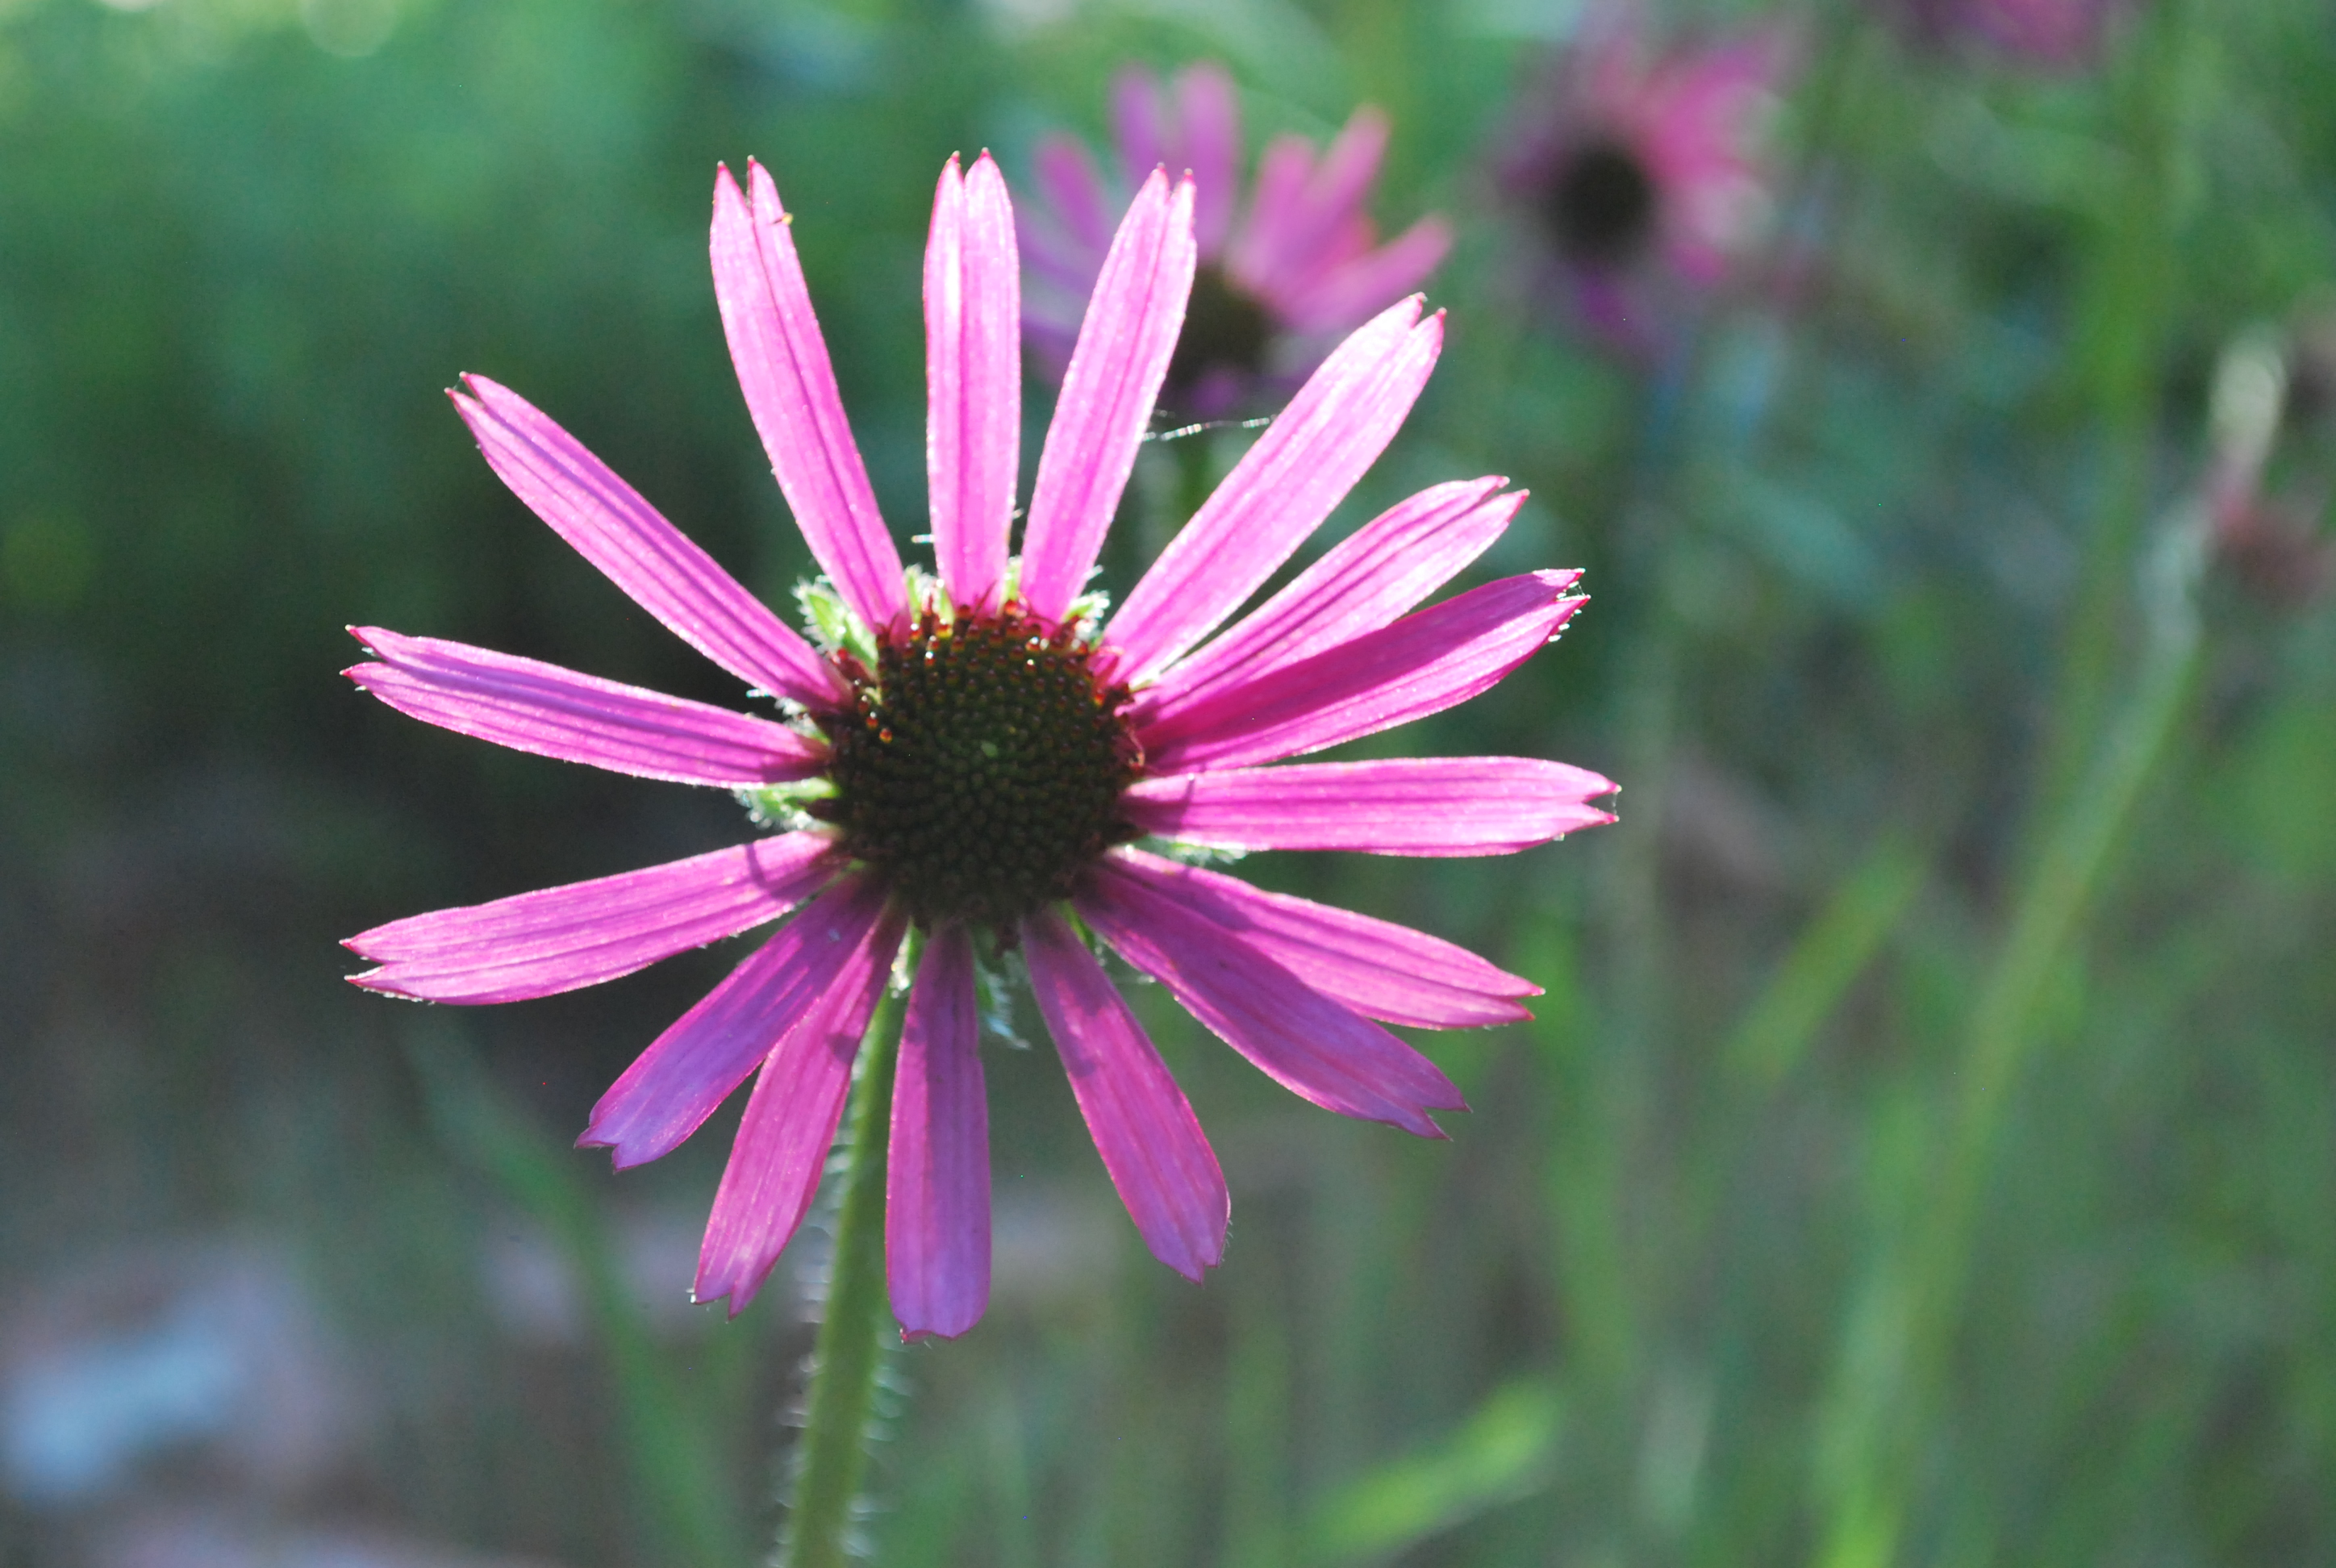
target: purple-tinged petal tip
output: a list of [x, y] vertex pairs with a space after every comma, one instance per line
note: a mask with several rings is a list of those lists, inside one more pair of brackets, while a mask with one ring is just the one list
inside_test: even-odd
[[1059, 915], [1046, 910], [1025, 921], [1022, 930], [1034, 992], [1099, 1154], [1139, 1232], [1155, 1257], [1195, 1282], [1222, 1260], [1230, 1212], [1229, 1196], [1218, 1162], [1188, 1103], [1134, 1015], [1095, 957]]
[[1465, 1108], [1458, 1090], [1436, 1066], [1398, 1038], [1314, 989], [1241, 933], [1188, 908], [1136, 862], [1113, 856], [1095, 865], [1073, 905], [1092, 928], [1129, 962], [1166, 986], [1186, 1009], [1276, 1081], [1314, 1104], [1344, 1115], [1385, 1122], [1426, 1137], [1436, 1131], [1429, 1111]]

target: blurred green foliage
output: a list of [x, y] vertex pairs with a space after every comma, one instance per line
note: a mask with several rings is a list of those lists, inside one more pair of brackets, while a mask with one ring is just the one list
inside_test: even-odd
[[[354, 1485], [365, 1513], [428, 1535], [579, 1564], [716, 1559], [768, 1533], [774, 1424], [809, 1337], [780, 1300], [665, 1340], [628, 1319], [608, 1230], [639, 1205], [703, 1213], [727, 1129], [621, 1181], [557, 1146], [629, 1057], [735, 960], [735, 944], [567, 998], [415, 1019], [341, 986], [337, 937], [397, 915], [623, 869], [735, 837], [732, 803], [503, 754], [404, 722], [346, 689], [347, 622], [462, 638], [715, 702], [736, 695], [501, 492], [436, 393], [470, 369], [534, 398], [775, 604], [806, 567], [727, 368], [702, 248], [715, 162], [759, 156], [778, 174], [875, 487], [904, 539], [922, 519], [920, 254], [932, 179], [949, 151], [994, 146], [1016, 180], [1047, 128], [1101, 137], [1108, 75], [1121, 62], [1228, 61], [1251, 128], [1325, 134], [1366, 99], [1396, 117], [1382, 219], [1441, 209], [1462, 237], [1431, 295], [1452, 310], [1449, 348], [1420, 413], [1329, 532], [1426, 482], [1498, 471], [1535, 493], [1485, 570], [1582, 564], [1597, 600], [1559, 648], [1402, 746], [1565, 756], [1623, 781], [1620, 827], [1488, 863], [1260, 856], [1257, 878], [1464, 940], [1547, 988], [1533, 1026], [1423, 1040], [1477, 1106], [1434, 1146], [1297, 1105], [1147, 992], [1138, 1003], [1219, 1145], [1236, 1198], [1228, 1262], [1198, 1290], [1140, 1257], [1045, 1050], [989, 1057], [1000, 1222], [999, 1302], [973, 1336], [902, 1354], [869, 1534], [887, 1563], [2313, 1563], [2336, 1548], [2336, 616], [2210, 559], [2195, 590], [2152, 574], [2205, 484], [2217, 356], [2266, 324], [2295, 347], [2268, 482], [2317, 531], [2336, 459], [2323, 327], [2336, 282], [2336, 19], [2306, 0], [2136, 2], [2096, 63], [2046, 74], [1975, 52], [1928, 52], [1847, 1], [1662, 13], [1662, 25], [1789, 28], [1796, 84], [1777, 109], [1772, 263], [1683, 313], [1665, 363], [1617, 360], [1535, 289], [1486, 167], [1572, 11], [1498, 2], [608, 0], [4, 0], [0, 34], [0, 979], [12, 1026], [0, 1144], [0, 1283], [28, 1286], [109, 1245], [230, 1223], [294, 1237], [380, 1400]], [[544, 1226], [592, 1284], [583, 1349], [516, 1350], [484, 1303], [476, 1259], [516, 1212]], [[0, 1514], [0, 1558], [72, 1562], [76, 1524]], [[1110, 562], [1118, 589], [1173, 521], [1133, 516]]]

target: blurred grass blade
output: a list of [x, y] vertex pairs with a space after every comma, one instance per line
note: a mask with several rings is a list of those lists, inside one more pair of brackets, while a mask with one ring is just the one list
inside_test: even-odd
[[607, 1227], [569, 1150], [552, 1139], [501, 1096], [449, 1027], [409, 1029], [405, 1051], [421, 1081], [433, 1133], [451, 1154], [484, 1174], [512, 1203], [544, 1229], [576, 1271], [593, 1339], [607, 1359], [618, 1407], [616, 1419], [650, 1532], [650, 1561], [728, 1567], [748, 1560], [749, 1551], [721, 1483], [728, 1469], [644, 1329], [623, 1285]]
[[1309, 1560], [1327, 1564], [1394, 1553], [1532, 1490], [1546, 1477], [1561, 1426], [1558, 1393], [1547, 1380], [1528, 1378], [1496, 1389], [1455, 1432], [1408, 1455], [1380, 1466], [1332, 1493], [1316, 1510], [1308, 1536]]
[[1796, 1069], [1821, 1028], [1898, 926], [1926, 879], [1926, 858], [1901, 838], [1887, 835], [1873, 848], [1800, 937], [1728, 1043], [1724, 1057], [1729, 1070], [1765, 1087], [1773, 1086]]

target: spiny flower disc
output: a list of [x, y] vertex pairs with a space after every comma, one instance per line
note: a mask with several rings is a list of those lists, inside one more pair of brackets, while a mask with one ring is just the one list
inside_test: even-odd
[[842, 829], [848, 852], [881, 872], [920, 925], [961, 920], [1007, 928], [1046, 901], [1066, 897], [1077, 872], [1110, 846], [1136, 836], [1118, 813], [1118, 796], [1138, 774], [1141, 754], [1120, 715], [1128, 693], [1099, 682], [1071, 626], [1051, 632], [1011, 605], [1003, 613], [962, 615], [951, 621], [928, 611], [908, 634], [881, 638], [877, 670], [857, 679], [857, 706], [834, 726], [832, 773], [837, 792], [821, 812]]
[[1562, 161], [1543, 200], [1543, 216], [1560, 248], [1574, 259], [1595, 266], [1625, 263], [1651, 238], [1655, 224], [1658, 194], [1653, 179], [1638, 154], [1617, 141], [1601, 138], [1584, 143]]

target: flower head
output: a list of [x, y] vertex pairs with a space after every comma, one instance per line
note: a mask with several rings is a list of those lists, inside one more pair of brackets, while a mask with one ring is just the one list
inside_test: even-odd
[[1423, 283], [1449, 248], [1451, 233], [1441, 218], [1426, 217], [1381, 247], [1367, 206], [1389, 131], [1386, 116], [1369, 106], [1358, 109], [1324, 152], [1297, 134], [1279, 137], [1265, 149], [1245, 209], [1241, 202], [1241, 131], [1233, 83], [1221, 66], [1203, 63], [1184, 69], [1165, 93], [1149, 73], [1131, 67], [1116, 78], [1113, 108], [1123, 185], [1115, 192], [1084, 146], [1067, 136], [1050, 137], [1037, 149], [1037, 175], [1049, 205], [1023, 214], [1020, 234], [1032, 285], [1024, 327], [1039, 365], [1056, 375], [1068, 362], [1083, 312], [1111, 240], [1110, 212], [1158, 166], [1189, 170], [1193, 181], [1197, 264], [1187, 316], [1161, 393], [1162, 405], [1181, 417], [1215, 418], [1250, 404], [1261, 390], [1288, 391], [1337, 338]]
[[1151, 1251], [1192, 1278], [1222, 1258], [1229, 1199], [1193, 1114], [1079, 928], [1103, 940], [1275, 1079], [1319, 1105], [1436, 1136], [1430, 1112], [1463, 1106], [1448, 1079], [1380, 1023], [1455, 1027], [1521, 1019], [1531, 984], [1433, 936], [1245, 884], [1143, 846], [1141, 841], [1429, 855], [1504, 853], [1606, 820], [1604, 778], [1553, 761], [1487, 757], [1267, 765], [1438, 711], [1488, 687], [1555, 635], [1578, 606], [1572, 572], [1534, 571], [1412, 609], [1494, 541], [1523, 500], [1495, 477], [1432, 487], [1376, 519], [1221, 632], [1371, 464], [1402, 423], [1437, 355], [1442, 323], [1411, 297], [1384, 311], [1335, 351], [1108, 618], [1085, 586], [1172, 361], [1196, 267], [1193, 182], [1149, 177], [1112, 240], [1052, 418], [1017, 557], [1011, 555], [1019, 415], [1016, 232], [1005, 184], [988, 158], [942, 172], [926, 260], [932, 573], [904, 571], [853, 443], [775, 186], [762, 168], [717, 177], [711, 244], [716, 296], [743, 391], [784, 492], [826, 578], [806, 594], [823, 648], [792, 630], [573, 438], [512, 392], [478, 376], [452, 396], [497, 474], [544, 521], [674, 632], [779, 705], [768, 716], [732, 712], [464, 645], [356, 628], [375, 658], [347, 673], [411, 716], [513, 747], [632, 774], [739, 790], [793, 829], [673, 863], [388, 923], [347, 943], [376, 965], [355, 983], [402, 997], [476, 1004], [543, 996], [610, 979], [674, 953], [792, 916], [643, 1054], [598, 1103], [581, 1139], [629, 1167], [672, 1150], [751, 1075], [755, 1080], [706, 1234], [695, 1294], [744, 1308], [811, 1204], [863, 1033], [912, 927], [924, 936], [904, 1015], [891, 1118], [886, 1222], [889, 1289], [904, 1333], [957, 1335], [978, 1320], [988, 1292], [988, 1161], [975, 986], [979, 952], [1017, 950], [1105, 1164]]
[[1663, 290], [1716, 286], [1760, 230], [1770, 209], [1768, 176], [1758, 150], [1761, 121], [1786, 69], [1781, 39], [1767, 34], [1654, 52], [1629, 12], [1611, 13], [1558, 61], [1512, 133], [1497, 172], [1499, 183], [1536, 242], [1545, 272], [1591, 328], [1623, 343], [1644, 339]]
[[2123, 0], [1893, 0], [1908, 31], [1923, 42], [1944, 46], [1971, 45], [2009, 60], [2048, 70], [2077, 70], [2098, 60], [2110, 23]]

